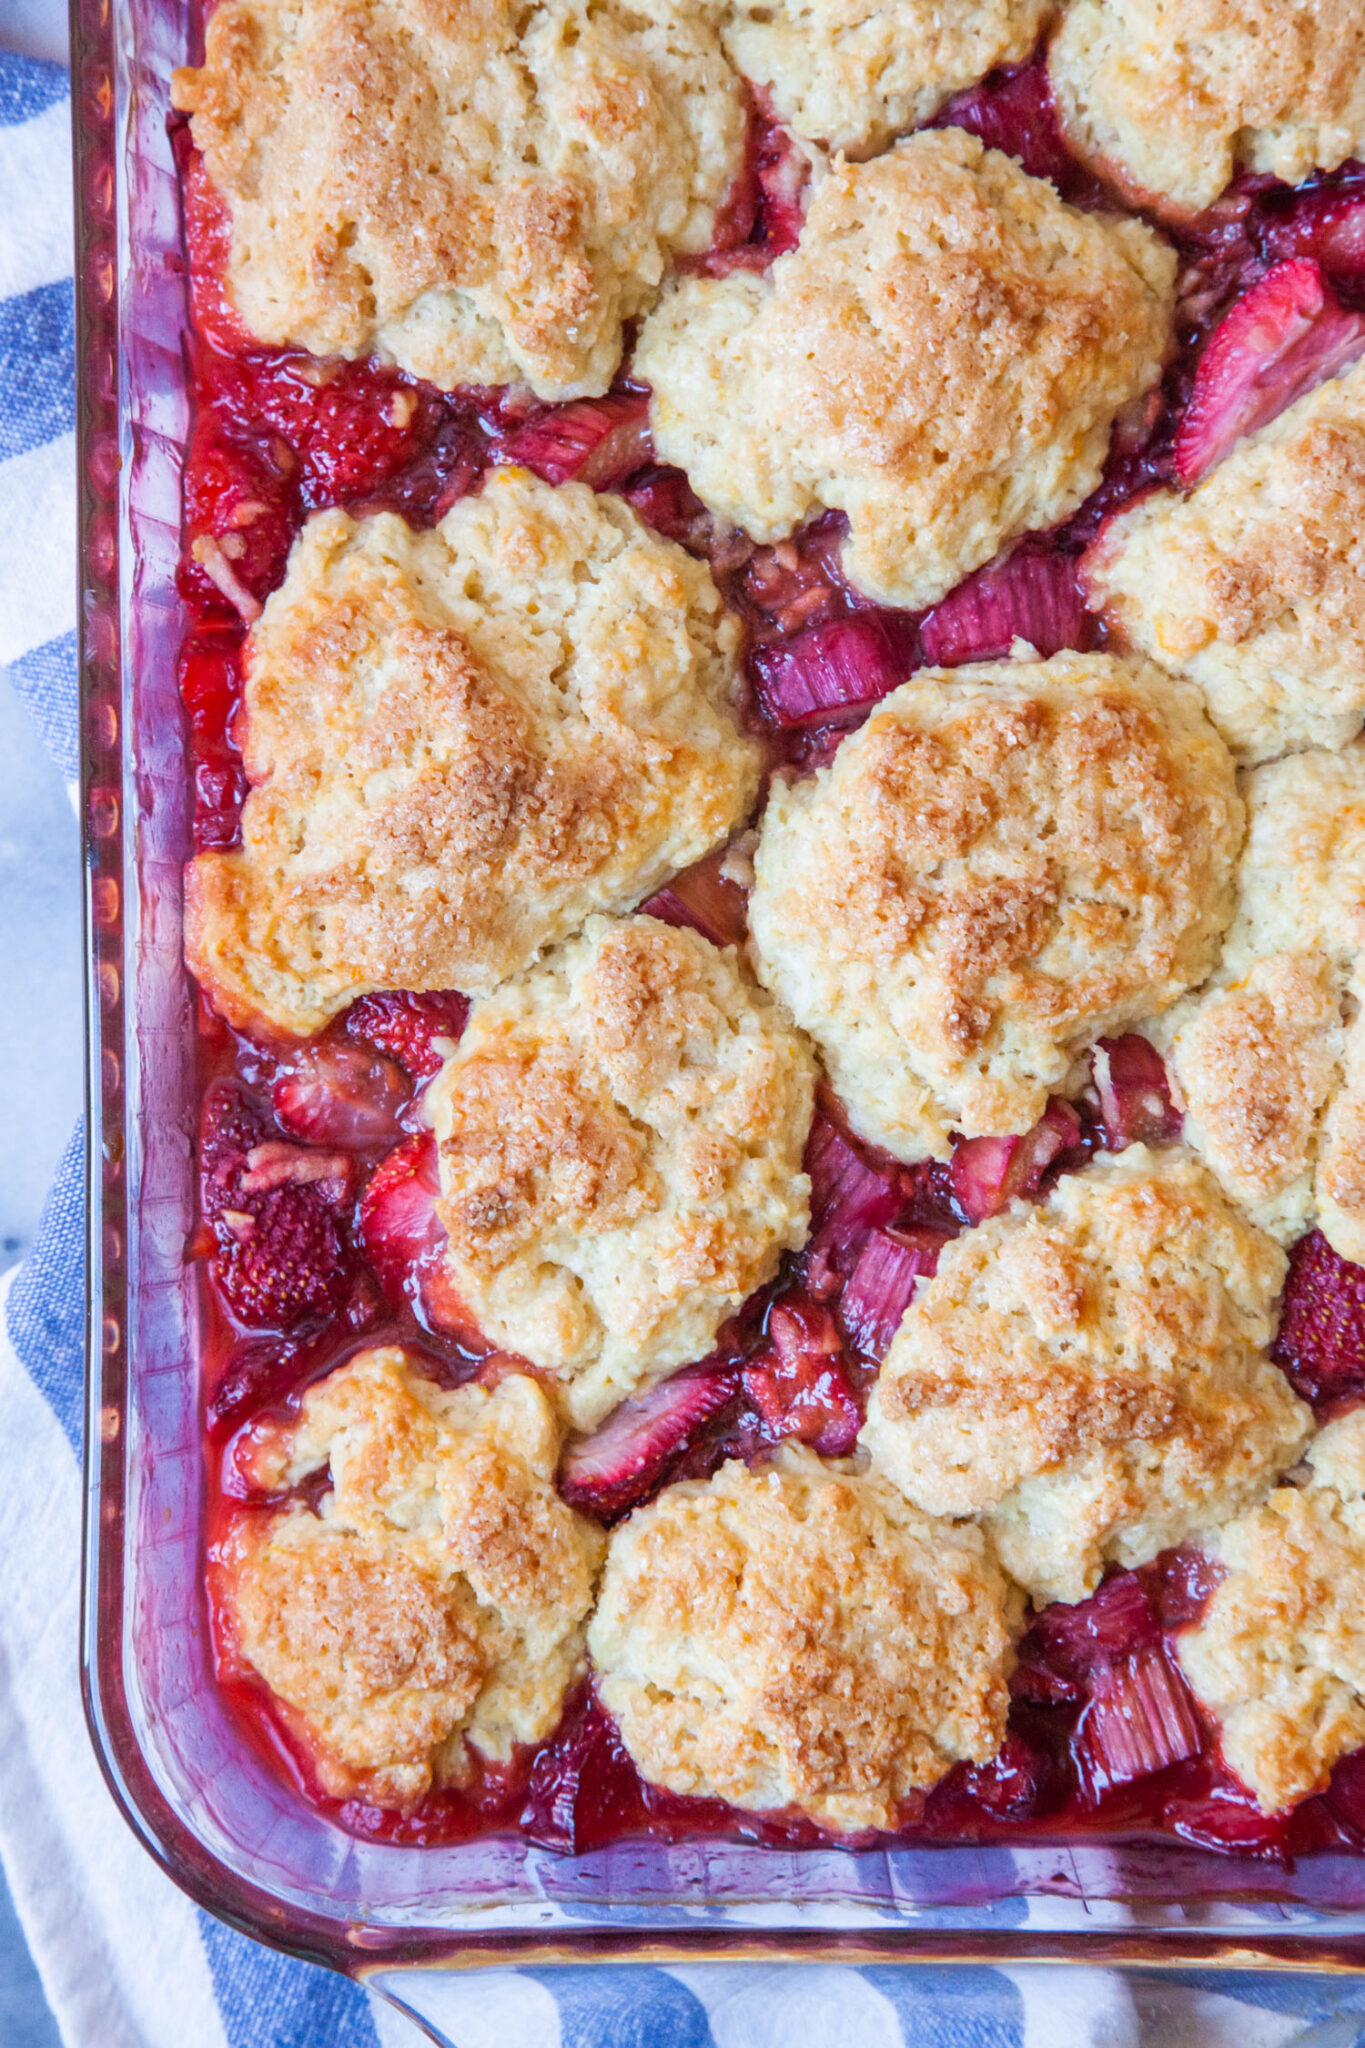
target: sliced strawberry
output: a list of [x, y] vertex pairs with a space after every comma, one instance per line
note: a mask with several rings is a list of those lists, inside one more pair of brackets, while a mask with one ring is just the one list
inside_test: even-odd
[[278, 1074], [272, 1090], [272, 1107], [277, 1121], [292, 1135], [314, 1144], [362, 1148], [395, 1143], [401, 1134], [399, 1120], [412, 1092], [407, 1077], [393, 1061], [358, 1045], [331, 1041], [303, 1048]]
[[1273, 420], [1297, 399], [1365, 353], [1365, 316], [1345, 310], [1325, 281], [1317, 262], [1297, 257], [1277, 265], [1237, 301], [1214, 330], [1200, 360], [1189, 404], [1175, 439], [1175, 473], [1186, 486], [1195, 482], [1229, 452], [1238, 440]]
[[1316, 262], [1332, 283], [1351, 290], [1365, 289], [1365, 196], [1358, 182], [1345, 190], [1335, 187], [1293, 193], [1286, 209], [1268, 210], [1258, 238], [1266, 255], [1275, 261], [1304, 257]]
[[747, 935], [747, 891], [721, 873], [729, 850], [723, 847], [678, 875], [662, 890], [639, 907], [643, 913], [676, 927], [695, 929], [717, 947], [742, 945]]
[[933, 1276], [944, 1245], [952, 1240], [944, 1233], [922, 1228], [874, 1230], [866, 1239], [839, 1302], [839, 1318], [854, 1348], [880, 1363], [890, 1345], [913, 1298], [920, 1279]]
[[1103, 1149], [1115, 1152], [1133, 1143], [1160, 1144], [1178, 1138], [1184, 1120], [1172, 1101], [1167, 1070], [1157, 1050], [1140, 1034], [1127, 1034], [1122, 1037], [1097, 1041], [1091, 1055], [1092, 1080], [1099, 1106], [1097, 1137]]
[[475, 1354], [489, 1349], [449, 1272], [446, 1257], [448, 1238], [436, 1210], [440, 1189], [435, 1134], [424, 1130], [391, 1151], [374, 1171], [362, 1194], [359, 1213], [359, 1232], [362, 1249], [392, 1308], [409, 1307], [422, 1325], [451, 1338]]
[[454, 991], [423, 992], [385, 991], [360, 997], [345, 1014], [345, 1029], [350, 1037], [399, 1064], [417, 1080], [438, 1072], [449, 1052], [443, 1042], [458, 1043], [468, 1019], [469, 999]]
[[1092, 1801], [1111, 1789], [1153, 1773], [1200, 1752], [1204, 1744], [1203, 1728], [1185, 1680], [1160, 1646], [1151, 1643], [1096, 1673], [1091, 1683], [1089, 1699], [1077, 1728], [1073, 1746], [1084, 1790]]
[[1004, 658], [1017, 638], [1031, 644], [1043, 658], [1070, 647], [1085, 652], [1093, 643], [1095, 620], [1082, 601], [1075, 557], [1025, 544], [1001, 562], [989, 564], [962, 583], [927, 615], [920, 626], [925, 664], [943, 666]]
[[794, 1436], [827, 1457], [845, 1456], [853, 1450], [862, 1420], [847, 1377], [841, 1335], [828, 1311], [814, 1302], [791, 1300], [775, 1305], [768, 1320], [768, 1347], [743, 1366], [744, 1391], [760, 1416], [770, 1442]]
[[291, 1332], [309, 1321], [339, 1312], [349, 1293], [352, 1269], [344, 1222], [353, 1194], [353, 1167], [348, 1155], [294, 1146], [269, 1137], [266, 1122], [236, 1083], [218, 1082], [205, 1097], [200, 1148], [202, 1208], [217, 1245], [211, 1263], [217, 1285], [240, 1323]]
[[561, 1494], [572, 1505], [606, 1523], [618, 1517], [654, 1489], [700, 1431], [734, 1399], [738, 1388], [733, 1367], [708, 1361], [676, 1372], [637, 1398], [623, 1402], [597, 1431], [570, 1444], [561, 1463], [559, 1481]]
[[233, 1349], [208, 1401], [206, 1419], [209, 1432], [215, 1436], [226, 1434], [254, 1410], [279, 1402], [293, 1390], [308, 1354], [305, 1345], [285, 1340], [252, 1340]]
[[1002, 1137], [988, 1136], [958, 1140], [949, 1166], [953, 1196], [968, 1221], [974, 1225], [1002, 1211], [1012, 1199], [1032, 1197], [1039, 1192], [1044, 1175], [1054, 1166], [1079, 1163], [1085, 1155], [1085, 1140], [1079, 1115], [1070, 1103], [1053, 1097], [1039, 1122], [1023, 1135]]
[[985, 145], [1015, 157], [1031, 175], [1052, 181], [1064, 198], [1076, 203], [1092, 202], [1103, 193], [1099, 183], [1082, 170], [1063, 143], [1049, 83], [1045, 58], [1041, 53], [1023, 64], [996, 69], [983, 82], [952, 97], [928, 125], [935, 128], [958, 127], [979, 137]]
[[599, 490], [614, 490], [653, 459], [648, 420], [649, 393], [635, 389], [544, 408], [513, 429], [501, 442], [500, 453], [503, 462], [522, 464], [553, 485], [577, 479]]
[[1292, 1248], [1279, 1325], [1272, 1354], [1299, 1394], [1319, 1411], [1320, 1421], [1365, 1401], [1365, 1267], [1343, 1259], [1318, 1230], [1299, 1240]]
[[779, 730], [802, 725], [857, 722], [874, 704], [905, 680], [915, 665], [918, 644], [914, 629], [900, 613], [869, 610], [820, 624], [753, 650], [748, 671], [766, 723]]

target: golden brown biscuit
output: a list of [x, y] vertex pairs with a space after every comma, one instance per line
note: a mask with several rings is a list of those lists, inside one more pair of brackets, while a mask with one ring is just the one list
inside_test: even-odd
[[356, 357], [379, 350], [442, 388], [527, 380], [544, 398], [604, 392], [620, 359], [622, 325], [653, 304], [671, 253], [703, 251], [744, 149], [745, 113], [740, 83], [727, 65], [706, 8], [689, 0], [657, 0], [641, 14], [619, 0], [544, 0], [529, 10], [501, 0], [222, 0], [207, 22], [205, 66], [174, 74], [174, 104], [193, 115], [193, 135], [232, 222], [227, 288], [242, 322], [261, 341]]
[[642, 1776], [676, 1793], [719, 1798], [751, 1811], [794, 1806], [834, 1829], [893, 1828], [901, 1801], [938, 1781], [957, 1759], [989, 1760], [1003, 1739], [1020, 1606], [977, 1528], [934, 1521], [918, 1513], [881, 1480], [823, 1465], [810, 1451], [786, 1449], [766, 1468], [727, 1463], [709, 1482], [673, 1485], [613, 1533], [602, 1593], [589, 1636], [598, 1690]]
[[1309, 1448], [1306, 1483], [1278, 1488], [1260, 1507], [1226, 1526], [1211, 1551], [1226, 1570], [1197, 1626], [1177, 1638], [1179, 1659], [1198, 1699], [1221, 1721], [1221, 1746], [1227, 1763], [1268, 1812], [1279, 1811], [1326, 1787], [1333, 1764], [1365, 1743], [1365, 1638], [1360, 1627], [1365, 1598], [1365, 1410], [1358, 1410], [1323, 1430]]
[[897, 133], [922, 126], [957, 91], [975, 83], [995, 66], [1027, 58], [1052, 7], [1052, 0], [894, 0], [730, 0], [721, 21], [724, 44], [742, 73], [765, 89], [781, 121], [801, 138], [864, 157], [883, 147]]
[[1365, 713], [1365, 364], [1307, 394], [1265, 429], [1244, 441], [1186, 497], [1165, 489], [1149, 494], [1111, 520], [1085, 558], [1082, 572], [1091, 604], [1102, 611], [1117, 638], [1200, 685], [1213, 721], [1240, 761], [1253, 764], [1302, 747], [1343, 745], [1359, 733]]
[[776, 1271], [781, 1252], [800, 1246], [808, 1232], [809, 1183], [801, 1164], [813, 1106], [813, 1060], [776, 1005], [741, 974], [736, 959], [693, 932], [638, 918], [590, 921], [581, 937], [474, 1007], [459, 1047], [428, 1090], [427, 1103], [440, 1151], [441, 1216], [450, 1237], [449, 1271], [456, 1290], [489, 1340], [560, 1377], [566, 1410], [579, 1428], [589, 1426], [641, 1384], [708, 1353], [721, 1322]]
[[1072, 152], [1116, 182], [1132, 201], [1165, 207], [1172, 215], [1191, 214], [1212, 203], [1239, 169], [1268, 172], [1292, 185], [1316, 167], [1333, 169], [1365, 144], [1365, 18], [1355, 0], [1072, 0], [1049, 50], [1049, 75], [1065, 139]]
[[1142, 223], [1081, 213], [1060, 202], [1052, 187], [958, 129], [916, 134], [867, 165], [837, 162], [813, 196], [798, 246], [763, 275], [679, 279], [643, 325], [634, 368], [653, 388], [650, 417], [659, 457], [682, 466], [706, 505], [762, 541], [775, 541], [820, 508], [843, 508], [851, 521], [843, 565], [856, 586], [886, 603], [917, 608], [932, 603], [1015, 535], [1063, 519], [1097, 483], [1116, 413], [1155, 384], [1170, 346], [1174, 254]]
[[704, 566], [650, 532], [620, 500], [510, 469], [493, 472], [479, 495], [458, 502], [435, 531], [416, 534], [390, 513], [359, 522], [333, 511], [309, 521], [248, 645], [244, 757], [251, 781], [240, 852], [200, 854], [188, 868], [185, 946], [192, 970], [228, 1019], [309, 1034], [363, 991], [380, 988], [488, 990], [600, 909], [627, 909], [725, 837], [746, 815], [758, 782], [758, 749], [736, 726], [738, 631]]
[[408, 1808], [433, 1784], [462, 1783], [470, 1769], [467, 1745], [491, 1762], [507, 1762], [516, 1746], [548, 1736], [583, 1665], [584, 1628], [602, 1549], [601, 1533], [562, 1503], [553, 1486], [560, 1439], [552, 1411], [536, 1382], [522, 1375], [445, 1392], [423, 1377], [399, 1349], [365, 1352], [304, 1393], [297, 1421], [281, 1427], [256, 1448], [255, 1479], [276, 1490], [329, 1467], [330, 1484], [317, 1513], [300, 1504], [272, 1513], [242, 1512], [216, 1554], [215, 1573], [236, 1648], [277, 1697], [310, 1750], [321, 1784], [332, 1796]]
[[1007, 1571], [1039, 1602], [1080, 1599], [1096, 1585], [1108, 1561], [1132, 1568], [1253, 1504], [1299, 1455], [1313, 1419], [1267, 1356], [1286, 1260], [1273, 1241], [1240, 1217], [1205, 1168], [1181, 1149], [1154, 1155], [1138, 1145], [1061, 1179], [1038, 1207], [1016, 1206], [952, 1242], [907, 1311], [874, 1387], [861, 1443], [910, 1500], [930, 1514], [980, 1515]]
[[1204, 978], [1233, 907], [1231, 880], [1243, 822], [1231, 762], [1191, 691], [1147, 664], [1066, 652], [1050, 659], [923, 671], [890, 695], [814, 779], [773, 785], [758, 845], [750, 917], [758, 972], [817, 1043], [856, 1132], [907, 1160], [948, 1154], [952, 1134], [1027, 1130], [1090, 1040], [1149, 1014]]
[[1240, 865], [1238, 909], [1210, 984], [1147, 1029], [1166, 1056], [1188, 1139], [1260, 1225], [1288, 1244], [1317, 1222], [1344, 1258], [1365, 1261], [1365, 1029], [1358, 1016], [1365, 948], [1365, 745], [1358, 742], [1338, 755], [1310, 751], [1258, 769], [1245, 780], [1249, 829]]

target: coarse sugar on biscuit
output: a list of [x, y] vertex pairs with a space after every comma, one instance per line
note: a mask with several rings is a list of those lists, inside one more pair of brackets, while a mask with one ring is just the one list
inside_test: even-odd
[[887, 604], [916, 608], [931, 604], [1018, 534], [1062, 520], [1098, 483], [1115, 415], [1155, 385], [1172, 344], [1173, 252], [1143, 223], [1084, 214], [1062, 203], [1051, 186], [959, 129], [919, 132], [868, 164], [836, 163], [814, 192], [797, 247], [767, 273], [678, 279], [642, 327], [634, 368], [653, 388], [650, 417], [659, 459], [681, 465], [706, 505], [762, 542], [776, 541], [820, 509], [844, 509], [851, 525], [842, 564], [855, 586]]
[[1220, 1724], [1223, 1758], [1268, 1813], [1281, 1811], [1326, 1787], [1333, 1764], [1365, 1743], [1365, 1497], [1365, 1410], [1357, 1410], [1325, 1428], [1308, 1448], [1305, 1483], [1280, 1487], [1261, 1505], [1222, 1529], [1210, 1552], [1224, 1572], [1197, 1624], [1175, 1639], [1181, 1665], [1199, 1701]]
[[1110, 520], [1084, 559], [1082, 577], [1090, 600], [1119, 640], [1199, 684], [1211, 717], [1241, 763], [1255, 763], [1310, 746], [1342, 746], [1358, 734], [1365, 719], [1365, 364], [1325, 382], [1236, 448], [1187, 497], [1165, 489], [1148, 494]]
[[648, 917], [591, 920], [580, 937], [473, 1007], [461, 1044], [428, 1090], [428, 1112], [438, 1140], [441, 1190], [438, 1212], [449, 1236], [448, 1271], [457, 1292], [489, 1340], [557, 1376], [570, 1420], [587, 1428], [639, 1386], [707, 1354], [722, 1322], [776, 1272], [780, 1255], [803, 1244], [809, 1224], [809, 1183], [801, 1164], [813, 1107], [813, 1059], [772, 998], [745, 978], [735, 954]]
[[518, 1746], [547, 1737], [584, 1665], [584, 1632], [602, 1552], [601, 1532], [566, 1506], [553, 1486], [560, 1436], [552, 1409], [534, 1379], [513, 1374], [491, 1390], [475, 1382], [447, 1392], [423, 1376], [401, 1349], [366, 1351], [304, 1393], [297, 1417], [268, 1429], [254, 1448], [253, 1480], [276, 1493], [328, 1470], [328, 1487], [316, 1512], [300, 1502], [277, 1511], [243, 1510], [216, 1547], [211, 1571], [234, 1652], [269, 1686], [311, 1754], [320, 1783], [331, 1796], [408, 1809], [432, 1786], [465, 1782], [472, 1749], [487, 1762], [506, 1763]]
[[722, 40], [740, 70], [767, 93], [780, 120], [802, 139], [864, 157], [883, 147], [894, 135], [924, 125], [955, 92], [974, 84], [995, 66], [1026, 59], [1052, 9], [1052, 0], [892, 0], [730, 0], [722, 17]]
[[711, 1480], [673, 1485], [614, 1532], [589, 1644], [599, 1693], [642, 1777], [675, 1793], [723, 1799], [745, 1810], [799, 1809], [827, 1827], [845, 1831], [894, 1828], [902, 1802], [934, 1784], [961, 1758], [985, 1763], [1003, 1741], [1020, 1608], [978, 1528], [942, 1523], [919, 1513], [878, 1478], [824, 1465], [809, 1451], [788, 1448], [759, 1469], [728, 1462]]
[[392, 513], [357, 522], [338, 510], [311, 519], [247, 644], [244, 757], [250, 782], [240, 851], [200, 853], [187, 870], [186, 954], [197, 977], [229, 1021], [310, 1034], [361, 993], [378, 988], [489, 990], [599, 910], [627, 910], [742, 824], [758, 786], [759, 750], [737, 726], [739, 626], [722, 604], [707, 568], [645, 528], [623, 502], [573, 483], [554, 489], [521, 469], [495, 470], [478, 495], [459, 501], [435, 530], [417, 534]]
[[442, 388], [526, 381], [546, 399], [605, 392], [620, 359], [623, 325], [652, 305], [672, 254], [704, 251], [746, 145], [743, 88], [725, 58], [707, 5], [659, 0], [643, 11], [618, 0], [546, 0], [527, 8], [502, 0], [456, 5], [413, 0], [223, 0], [208, 18], [204, 67], [174, 74], [173, 102], [192, 115], [193, 136], [231, 221], [226, 287], [241, 321], [259, 341], [354, 357], [379, 351]]
[[750, 919], [758, 973], [815, 1040], [856, 1133], [909, 1161], [948, 1154], [952, 1135], [1025, 1131], [1091, 1040], [1157, 1011], [1208, 974], [1233, 907], [1232, 878], [1243, 822], [1231, 761], [1191, 689], [1146, 663], [1064, 652], [1052, 658], [922, 671], [886, 698], [813, 779], [773, 783], [757, 849]]
[[1238, 170], [1267, 173], [1294, 185], [1315, 168], [1333, 169], [1365, 145], [1365, 18], [1356, 0], [1072, 0], [1049, 49], [1049, 78], [1065, 141], [1075, 155], [1118, 185], [1131, 202], [1157, 207], [1175, 217], [1196, 213], [1216, 200]]
[[1300, 1454], [1313, 1419], [1267, 1354], [1286, 1261], [1278, 1246], [1235, 1210], [1205, 1167], [1179, 1147], [1156, 1155], [1137, 1145], [1061, 1179], [1036, 1208], [1018, 1204], [951, 1243], [903, 1317], [873, 1391], [860, 1443], [914, 1504], [930, 1514], [980, 1517], [1007, 1571], [1039, 1602], [1078, 1600], [1095, 1587], [1107, 1562], [1132, 1568], [1252, 1506]]
[[1365, 1261], [1365, 1028], [1359, 1014], [1365, 941], [1365, 744], [1358, 742], [1339, 753], [1303, 752], [1257, 769], [1244, 780], [1249, 825], [1238, 876], [1238, 907], [1216, 971], [1207, 986], [1146, 1028], [1167, 1060], [1187, 1139], [1257, 1222], [1287, 1244], [1317, 1223], [1343, 1258]]

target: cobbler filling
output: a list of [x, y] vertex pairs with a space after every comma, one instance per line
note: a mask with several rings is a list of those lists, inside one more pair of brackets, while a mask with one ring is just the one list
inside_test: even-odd
[[[1180, 233], [1179, 352], [1157, 393], [1117, 426], [1100, 488], [1064, 526], [1026, 540], [921, 614], [881, 608], [852, 590], [839, 569], [844, 516], [829, 513], [778, 544], [759, 547], [711, 517], [680, 472], [653, 460], [644, 390], [625, 373], [606, 397], [547, 406], [514, 389], [439, 392], [390, 367], [254, 348], [235, 327], [217, 288], [225, 253], [224, 224], [183, 129], [178, 130], [196, 322], [181, 591], [191, 619], [179, 671], [193, 744], [196, 849], [236, 846], [247, 783], [235, 735], [245, 638], [311, 511], [388, 509], [428, 527], [501, 462], [619, 492], [658, 531], [704, 559], [748, 632], [749, 718], [776, 768], [813, 769], [916, 667], [999, 659], [1021, 638], [1044, 655], [1094, 645], [1099, 625], [1082, 603], [1075, 563], [1106, 517], [1156, 483], [1194, 481], [1236, 439], [1365, 347], [1365, 165], [1353, 164], [1294, 190], [1250, 176]], [[205, 1381], [214, 1525], [245, 1507], [278, 1508], [249, 1481], [252, 1436], [359, 1349], [401, 1343], [443, 1385], [497, 1377], [518, 1363], [488, 1348], [445, 1279], [434, 1140], [418, 1115], [420, 1092], [464, 1027], [468, 1004], [454, 991], [366, 995], [308, 1043], [256, 1042], [200, 1008], [202, 1218], [194, 1247], [204, 1271]], [[871, 1382], [914, 1291], [950, 1239], [1085, 1164], [1095, 1150], [1170, 1139], [1180, 1130], [1160, 1059], [1144, 1038], [1110, 1039], [1079, 1102], [1056, 1099], [1023, 1137], [960, 1139], [949, 1162], [907, 1169], [852, 1138], [833, 1099], [820, 1101], [806, 1154], [814, 1193], [810, 1242], [725, 1328], [712, 1354], [623, 1406], [566, 1452], [559, 1483], [569, 1503], [608, 1527], [676, 1478], [700, 1478], [792, 1439], [833, 1458], [853, 1450]], [[1271, 1818], [1228, 1773], [1170, 1649], [1173, 1636], [1201, 1612], [1212, 1568], [1194, 1552], [1171, 1551], [1136, 1572], [1116, 1571], [1081, 1605], [1045, 1608], [1022, 1639], [1005, 1746], [990, 1765], [958, 1764], [906, 1817], [904, 1840], [1151, 1834], [1280, 1859], [1324, 1847], [1365, 1847], [1365, 1751], [1337, 1765], [1329, 1790]], [[796, 1847], [827, 1840], [807, 1819], [747, 1814], [645, 1785], [589, 1688], [573, 1697], [552, 1740], [461, 1790], [431, 1792], [407, 1815], [323, 1797], [265, 1690], [223, 1643], [222, 1680], [252, 1739], [347, 1829], [409, 1842], [447, 1841], [514, 1826], [553, 1849], [585, 1851], [632, 1834], [733, 1835]], [[1294, 1248], [1274, 1356], [1322, 1422], [1365, 1400], [1365, 1276], [1313, 1232]], [[1119, 201], [1063, 150], [1039, 58], [959, 95], [938, 117], [1012, 153], [1077, 206], [1118, 210]], [[761, 269], [795, 243], [801, 218], [803, 158], [757, 105], [746, 166], [694, 271]], [[744, 935], [744, 893], [712, 856], [641, 907], [723, 945]], [[328, 1486], [324, 1471], [301, 1492], [314, 1506]]]

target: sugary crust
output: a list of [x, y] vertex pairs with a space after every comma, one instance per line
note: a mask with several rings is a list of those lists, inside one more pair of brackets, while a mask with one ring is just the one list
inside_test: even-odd
[[1089, 598], [1121, 640], [1199, 683], [1211, 717], [1240, 761], [1254, 763], [1300, 748], [1342, 746], [1359, 733], [1365, 713], [1365, 364], [1326, 382], [1237, 448], [1186, 498], [1167, 490], [1156, 491], [1112, 519], [1083, 562]]
[[841, 1830], [894, 1827], [901, 1801], [936, 1782], [957, 1759], [989, 1760], [1003, 1739], [1019, 1607], [979, 1531], [922, 1517], [878, 1479], [825, 1466], [808, 1451], [787, 1450], [764, 1469], [729, 1463], [709, 1482], [674, 1485], [614, 1532], [589, 1643], [600, 1695], [643, 1777], [676, 1793], [719, 1797], [750, 1811], [796, 1806], [826, 1826]]
[[804, 139], [864, 157], [882, 148], [894, 135], [925, 124], [953, 93], [975, 83], [994, 67], [1026, 58], [1052, 8], [1052, 0], [877, 0], [731, 0], [721, 23], [724, 44], [741, 71], [766, 90], [781, 121]]
[[1281, 1486], [1259, 1508], [1223, 1529], [1213, 1553], [1226, 1570], [1198, 1625], [1178, 1638], [1179, 1659], [1198, 1698], [1220, 1720], [1225, 1761], [1269, 1812], [1278, 1811], [1325, 1787], [1334, 1762], [1365, 1743], [1365, 1641], [1360, 1624], [1365, 1598], [1365, 1413], [1359, 1410], [1324, 1429], [1307, 1452], [1311, 1473], [1303, 1487]]
[[1016, 1206], [952, 1243], [906, 1313], [874, 1388], [861, 1443], [914, 1504], [933, 1514], [980, 1515], [1008, 1572], [1039, 1602], [1083, 1598], [1110, 1560], [1130, 1568], [1234, 1515], [1260, 1498], [1303, 1449], [1313, 1418], [1266, 1355], [1286, 1264], [1282, 1252], [1227, 1202], [1211, 1174], [1187, 1153], [1133, 1147], [1061, 1180], [1038, 1207]]
[[867, 165], [837, 161], [812, 198], [798, 247], [762, 275], [678, 280], [643, 326], [634, 366], [652, 386], [651, 423], [660, 458], [680, 464], [707, 505], [763, 542], [777, 540], [818, 509], [842, 507], [851, 519], [843, 565], [857, 587], [891, 605], [929, 605], [1014, 536], [1064, 518], [1097, 483], [1116, 412], [1155, 383], [1170, 347], [1174, 255], [1144, 224], [1083, 214], [1061, 203], [1052, 187], [961, 130], [917, 133]]
[[1212, 983], [1149, 1030], [1164, 1052], [1185, 1117], [1185, 1135], [1257, 1221], [1287, 1244], [1318, 1222], [1345, 1258], [1365, 1260], [1365, 1028], [1356, 1016], [1361, 989], [1359, 966], [1365, 944], [1365, 747], [1358, 743], [1338, 755], [1310, 751], [1258, 769], [1245, 779], [1249, 827], [1240, 866], [1238, 909]]
[[564, 1404], [575, 1425], [588, 1427], [640, 1384], [706, 1354], [722, 1321], [775, 1272], [781, 1253], [805, 1242], [810, 1185], [801, 1164], [813, 1106], [813, 1060], [776, 1005], [741, 974], [736, 958], [690, 932], [639, 917], [618, 922], [593, 918], [579, 939], [475, 1007], [459, 1046], [426, 1098], [440, 1149], [441, 1204], [454, 1286], [489, 1339], [561, 1378]]
[[1019, 1132], [1036, 1119], [1088, 1040], [1150, 1014], [1205, 977], [1233, 907], [1231, 880], [1243, 823], [1230, 759], [1189, 689], [1144, 663], [1063, 652], [1047, 662], [1026, 661], [922, 672], [889, 696], [815, 778], [773, 784], [757, 852], [750, 915], [758, 972], [817, 1043], [856, 1131], [907, 1160], [948, 1153], [951, 1132]]
[[1355, 0], [1073, 0], [1049, 49], [1049, 75], [1066, 143], [1075, 154], [1114, 180], [1131, 200], [1158, 205], [1177, 218], [1212, 204], [1239, 169], [1267, 172], [1294, 185], [1316, 167], [1333, 169], [1365, 143], [1365, 20]]
[[602, 1550], [601, 1533], [563, 1504], [553, 1486], [559, 1443], [554, 1416], [540, 1388], [525, 1375], [444, 1392], [422, 1376], [401, 1350], [367, 1351], [304, 1393], [296, 1423], [282, 1426], [258, 1448], [256, 1477], [263, 1485], [292, 1486], [330, 1465], [330, 1488], [316, 1514], [301, 1504], [276, 1512], [241, 1511], [217, 1551], [214, 1575], [236, 1653], [270, 1686], [308, 1747], [325, 1791], [388, 1806], [410, 1807], [433, 1783], [460, 1783], [469, 1773], [468, 1745], [494, 1763], [552, 1732], [567, 1691], [582, 1672], [584, 1629]]
[[500, 470], [427, 534], [386, 513], [357, 523], [339, 511], [309, 521], [248, 645], [244, 755], [253, 788], [244, 809], [242, 850], [197, 855], [187, 871], [186, 946], [191, 969], [228, 1019], [310, 1034], [363, 991], [379, 988], [488, 990], [600, 909], [628, 909], [742, 823], [758, 784], [758, 749], [736, 726], [738, 625], [723, 607], [707, 568], [646, 530], [624, 503], [573, 484], [554, 489], [521, 470]]
[[742, 155], [746, 121], [740, 84], [726, 62], [707, 8], [690, 0], [654, 0], [644, 12], [616, 0], [542, 0], [532, 9], [501, 0], [222, 0], [207, 23], [205, 67], [174, 74], [174, 104], [192, 114], [194, 138], [232, 219], [227, 285], [241, 320], [260, 341], [358, 357], [379, 350], [443, 388], [526, 380], [545, 398], [604, 392], [620, 359], [622, 325], [653, 304], [671, 252], [702, 251]]

